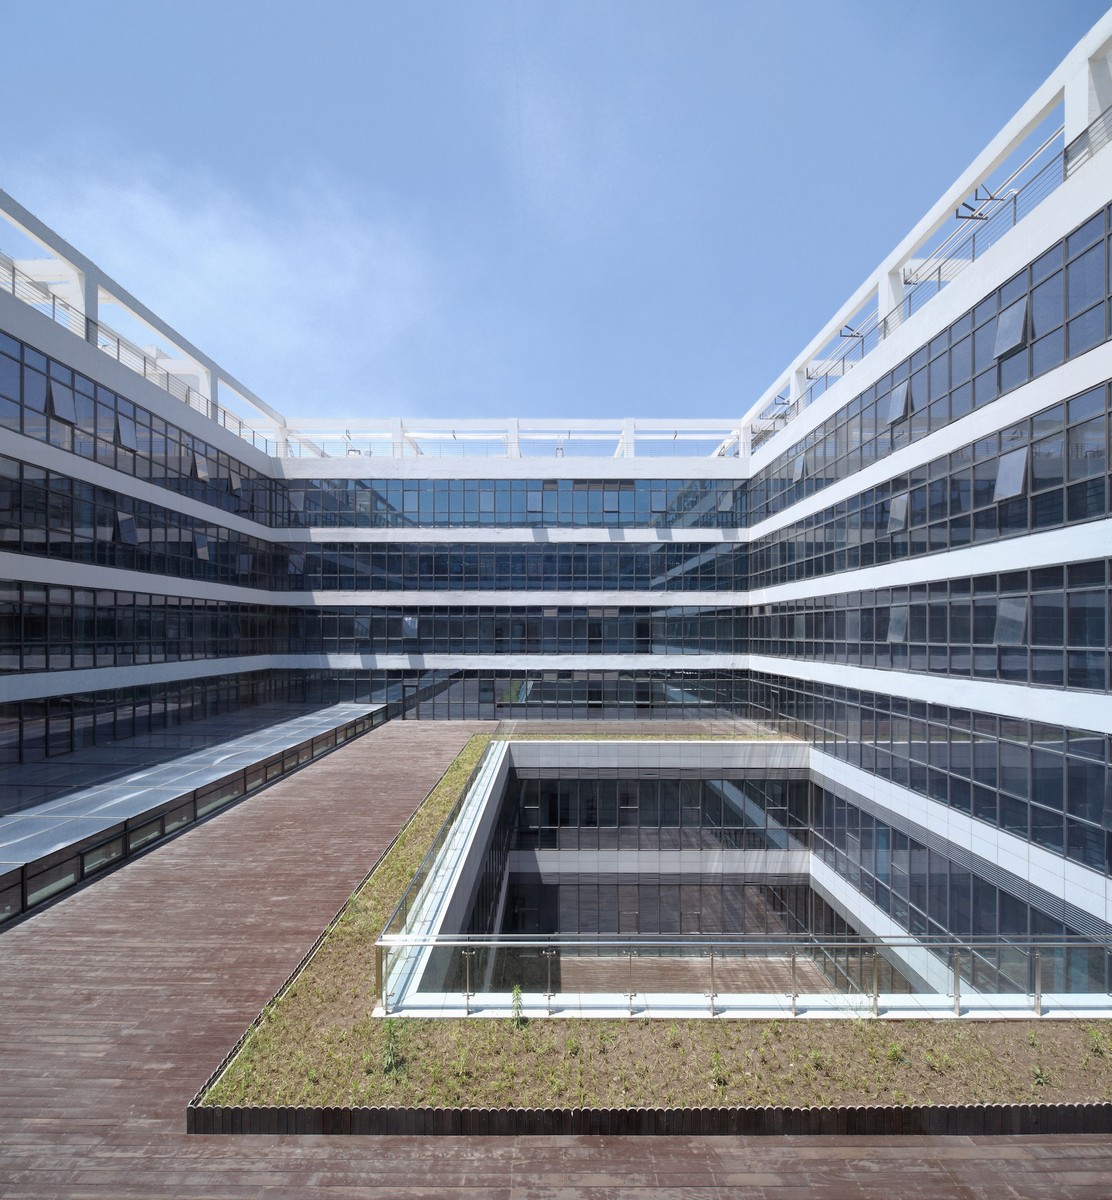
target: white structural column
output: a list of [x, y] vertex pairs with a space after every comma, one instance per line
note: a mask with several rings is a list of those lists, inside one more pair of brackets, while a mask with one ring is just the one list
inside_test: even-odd
[[220, 406], [219, 401], [219, 390], [220, 372], [213, 366], [202, 366], [199, 377], [200, 382], [205, 390], [208, 403], [208, 415], [212, 420], [219, 421]]
[[87, 340], [95, 344], [98, 337], [99, 313], [99, 294], [100, 288], [98, 275], [87, 268], [79, 272], [85, 320], [85, 336]]
[[880, 332], [882, 337], [888, 336], [898, 327], [902, 320], [902, 304], [904, 296], [904, 284], [902, 267], [894, 270], [881, 270], [877, 277], [877, 309], [878, 319], [883, 322]]
[[1084, 133], [1090, 124], [1112, 105], [1112, 46], [1107, 42], [1098, 48], [1086, 59], [1078, 59], [1064, 82], [1064, 114], [1065, 136], [1067, 143]]

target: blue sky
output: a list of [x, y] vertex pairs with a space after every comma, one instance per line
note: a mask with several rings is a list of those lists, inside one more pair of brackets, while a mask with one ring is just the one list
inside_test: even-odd
[[56, 0], [5, 5], [7, 107], [0, 184], [270, 403], [291, 415], [738, 417], [1104, 12], [1103, 0], [752, 2], [364, 2]]

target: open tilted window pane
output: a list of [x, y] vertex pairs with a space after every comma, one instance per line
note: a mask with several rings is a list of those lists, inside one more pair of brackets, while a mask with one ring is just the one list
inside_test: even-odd
[[52, 415], [57, 419], [72, 424], [76, 423], [77, 417], [74, 393], [72, 389], [52, 379], [48, 383], [51, 411]]
[[134, 516], [128, 513], [121, 512], [117, 514], [117, 537], [120, 542], [127, 545], [138, 545], [138, 533]]
[[998, 319], [994, 352], [995, 358], [1004, 358], [1027, 346], [1029, 325], [1027, 317], [1028, 311], [1028, 300], [1025, 296], [1001, 313]]
[[1024, 447], [1003, 455], [999, 459], [995, 488], [993, 498], [995, 502], [1021, 495], [1024, 491], [1028, 453], [1028, 447]]
[[908, 414], [909, 390], [909, 382], [905, 380], [895, 385], [889, 399], [888, 413], [887, 417], [889, 424], [894, 424], [906, 418]]
[[137, 436], [134, 421], [129, 417], [118, 415], [117, 420], [116, 440], [118, 446], [126, 449], [137, 450]]
[[907, 528], [908, 497], [905, 493], [891, 498], [889, 509], [888, 533], [898, 532]]
[[1023, 643], [1026, 625], [1028, 604], [1027, 598], [1005, 598], [998, 601], [994, 640], [996, 645], [1019, 645]]

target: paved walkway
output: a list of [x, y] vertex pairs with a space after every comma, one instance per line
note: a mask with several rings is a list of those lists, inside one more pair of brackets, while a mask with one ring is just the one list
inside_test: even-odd
[[0, 1196], [15, 1198], [250, 1198], [476, 1196], [485, 1200], [631, 1197], [756, 1198], [763, 1200], [921, 1200], [936, 1197], [1102, 1200], [1112, 1192], [1112, 1138], [973, 1138], [673, 1139], [363, 1139], [288, 1137], [187, 1137], [184, 1132], [186, 1102], [289, 971], [471, 733], [488, 727], [473, 723], [392, 722], [0, 936]]

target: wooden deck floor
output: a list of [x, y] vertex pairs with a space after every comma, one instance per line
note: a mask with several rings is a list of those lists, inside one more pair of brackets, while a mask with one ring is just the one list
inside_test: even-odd
[[15, 1198], [248, 1198], [476, 1196], [485, 1200], [638, 1197], [828, 1200], [947, 1197], [1096, 1200], [1112, 1193], [1112, 1139], [1038, 1137], [989, 1139], [648, 1139], [554, 1138], [396, 1139], [186, 1137], [185, 1104], [368, 868], [478, 723], [393, 722], [0, 936], [0, 1197]]
[[[563, 955], [560, 964], [560, 989], [567, 992], [625, 992], [631, 987], [638, 993], [709, 993], [711, 981], [709, 958], [689, 959], [645, 956], [634, 958], [632, 964], [623, 956], [576, 957]], [[765, 993], [783, 995], [791, 992], [791, 959], [782, 957], [732, 959], [719, 957], [715, 963], [714, 980], [716, 993]], [[813, 962], [801, 957], [797, 963], [797, 992], [813, 994], [830, 992], [834, 987]]]
[[765, 737], [770, 736], [758, 723], [740, 719], [668, 720], [552, 720], [536, 721], [504, 720], [498, 723], [499, 736], [524, 736], [535, 738], [595, 737], [641, 739], [679, 739]]

